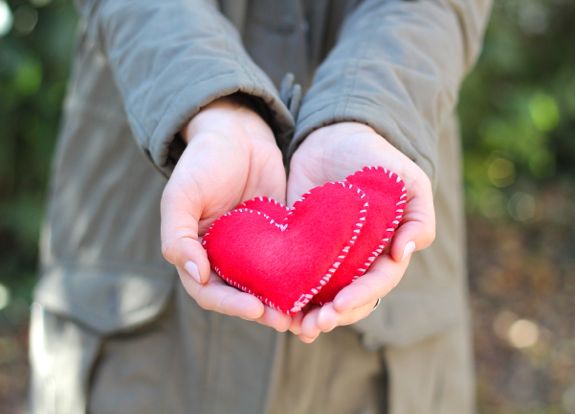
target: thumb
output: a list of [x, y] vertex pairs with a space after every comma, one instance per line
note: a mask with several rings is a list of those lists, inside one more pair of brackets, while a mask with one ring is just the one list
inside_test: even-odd
[[403, 219], [394, 236], [390, 252], [393, 259], [397, 262], [405, 260], [415, 251], [424, 249], [430, 246], [434, 240], [436, 232], [435, 223], [435, 216], [432, 192], [429, 180], [426, 179], [422, 181], [412, 181], [407, 189], [408, 196]]
[[[179, 268], [184, 270], [197, 282], [202, 284], [208, 282], [210, 271], [210, 266], [206, 252], [198, 238], [198, 224], [201, 213], [201, 202], [195, 197], [186, 196], [173, 185], [168, 184], [162, 196], [161, 203], [161, 232], [162, 254], [167, 261]], [[186, 191], [187, 194], [199, 194], [195, 191]]]
[[161, 204], [161, 230], [162, 252], [166, 260], [187, 273], [200, 284], [207, 283], [210, 275], [210, 265], [206, 252], [199, 239], [200, 219], [204, 228], [217, 211], [222, 210], [221, 200], [217, 199], [219, 194], [226, 194], [230, 199], [234, 198], [229, 188], [234, 177], [242, 177], [245, 154], [240, 151], [242, 147], [211, 133], [198, 133], [190, 140], [175, 167], [162, 195]]

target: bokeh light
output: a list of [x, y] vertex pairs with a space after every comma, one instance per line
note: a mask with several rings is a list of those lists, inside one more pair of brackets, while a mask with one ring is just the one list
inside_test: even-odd
[[515, 178], [515, 168], [513, 162], [505, 158], [497, 157], [491, 161], [488, 165], [487, 172], [489, 178], [492, 184], [497, 187], [506, 187], [510, 185], [514, 182]]
[[534, 218], [536, 209], [536, 202], [534, 197], [530, 194], [523, 192], [518, 191], [513, 194], [509, 200], [507, 206], [508, 211], [511, 217], [518, 221], [523, 222], [528, 221]]
[[2, 284], [0, 282], [0, 311], [4, 309], [9, 305], [10, 301], [10, 292], [8, 288]]
[[23, 5], [14, 10], [14, 27], [15, 31], [22, 35], [26, 35], [31, 33], [35, 28], [37, 24], [38, 20], [38, 13], [36, 9], [27, 5]]
[[552, 96], [542, 93], [538, 93], [532, 97], [529, 103], [529, 112], [532, 120], [537, 129], [543, 132], [547, 132], [553, 130], [558, 125], [560, 117], [559, 108], [556, 101]]
[[0, 0], [0, 36], [4, 36], [9, 32], [12, 27], [13, 19], [12, 13], [9, 7], [5, 1]]
[[531, 347], [536, 344], [539, 338], [539, 328], [535, 322], [525, 319], [518, 319], [511, 324], [508, 333], [508, 340], [511, 345], [517, 348], [526, 348]]

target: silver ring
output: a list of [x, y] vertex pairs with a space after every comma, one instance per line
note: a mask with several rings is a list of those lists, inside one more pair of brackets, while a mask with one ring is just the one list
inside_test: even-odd
[[381, 298], [378, 298], [377, 301], [372, 310], [372, 312], [376, 310], [379, 306], [381, 302]]

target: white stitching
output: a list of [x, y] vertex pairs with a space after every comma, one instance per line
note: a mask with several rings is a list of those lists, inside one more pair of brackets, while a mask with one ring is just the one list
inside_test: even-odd
[[[305, 306], [309, 303], [312, 298], [328, 283], [336, 269], [340, 266], [341, 261], [335, 261], [324, 275], [319, 281], [319, 285], [309, 290], [315, 294], [303, 293], [287, 312], [289, 314], [297, 313]], [[358, 229], [354, 229], [352, 237], [342, 249], [337, 259], [341, 260], [345, 259], [352, 245], [356, 242], [359, 233], [365, 221], [365, 213], [367, 212], [368, 202], [366, 201], [360, 210], [358, 219], [354, 227], [359, 227]], [[245, 292], [255, 296], [268, 306], [283, 312], [275, 303], [264, 297], [255, 293], [250, 289], [243, 285], [226, 277], [220, 270], [214, 266], [214, 269], [219, 276], [229, 284]], [[278, 227], [282, 231], [287, 230], [289, 223], [281, 224], [278, 223], [266, 214], [249, 208], [237, 208], [221, 216], [231, 216], [232, 214], [249, 213], [249, 214], [256, 213], [264, 217], [272, 224]], [[361, 188], [344, 181], [332, 182], [323, 185], [323, 187], [329, 184], [335, 185], [339, 185], [350, 190], [355, 190], [360, 197], [360, 199], [364, 199], [366, 195]], [[297, 204], [304, 201], [307, 195], [311, 194], [312, 189], [300, 197], [289, 211], [283, 221], [287, 222], [289, 217], [295, 210]], [[206, 246], [208, 241], [205, 239], [209, 234], [211, 229], [220, 219], [221, 217], [212, 224], [204, 236], [203, 244]]]
[[[388, 242], [391, 240], [391, 237], [397, 228], [403, 216], [404, 210], [403, 208], [397, 208], [395, 219], [392, 223], [396, 226], [393, 228], [386, 228], [386, 236], [382, 241], [382, 242], [370, 255], [364, 264], [357, 270], [358, 274], [354, 275], [351, 280], [355, 280], [364, 275], [375, 260], [383, 251]], [[378, 167], [367, 167], [361, 170], [365, 171], [366, 169], [373, 170], [383, 169], [384, 173], [388, 175], [389, 177], [396, 176], [396, 183], [400, 183], [402, 181], [398, 174], [390, 171], [386, 168]], [[407, 197], [405, 184], [402, 187], [402, 193], [396, 206], [406, 204], [406, 199]], [[321, 301], [320, 305], [324, 305]]]

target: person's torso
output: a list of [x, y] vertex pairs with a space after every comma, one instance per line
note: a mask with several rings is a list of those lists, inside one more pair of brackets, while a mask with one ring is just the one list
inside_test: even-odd
[[[42, 275], [35, 297], [38, 302], [59, 313], [68, 315], [98, 332], [111, 333], [144, 323], [163, 309], [177, 277], [172, 267], [163, 260], [160, 247], [160, 221], [159, 202], [166, 180], [150, 163], [135, 143], [123, 109], [123, 105], [105, 56], [97, 40], [84, 31], [80, 22], [80, 32], [58, 145], [54, 161], [47, 213], [42, 233], [41, 252]], [[464, 239], [460, 190], [460, 158], [457, 134], [451, 118], [441, 133], [435, 197], [437, 215], [438, 237], [432, 247], [415, 255], [408, 273], [398, 288], [383, 301], [382, 307], [388, 316], [376, 340], [383, 338], [383, 342], [374, 345], [408, 346], [465, 321], [465, 267], [463, 259]], [[305, 89], [311, 82], [314, 70], [336, 42], [338, 29], [357, 1], [291, 1], [255, 0], [249, 1], [221, 0], [220, 8], [238, 28], [247, 50], [255, 62], [267, 72], [278, 88], [285, 74], [293, 73]]]

